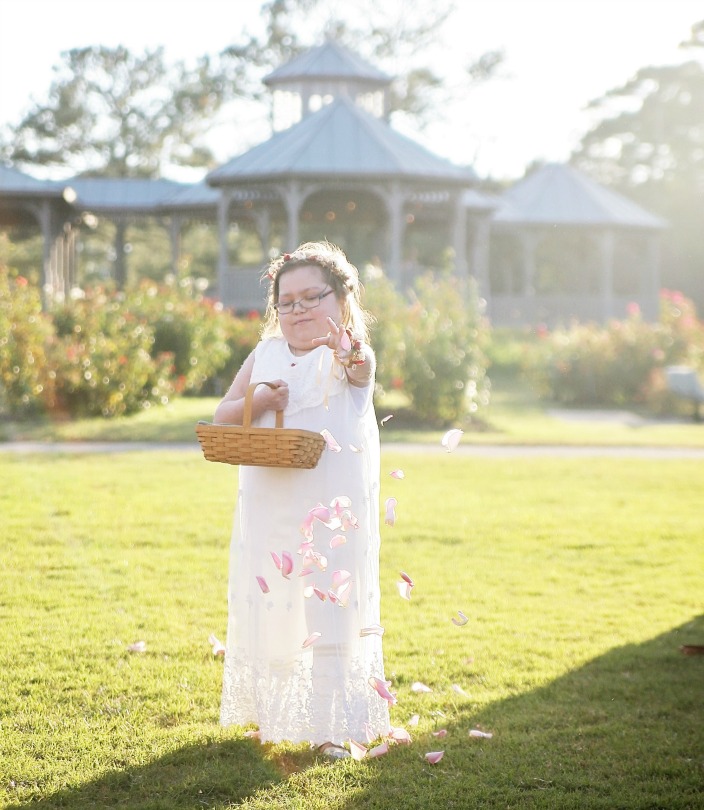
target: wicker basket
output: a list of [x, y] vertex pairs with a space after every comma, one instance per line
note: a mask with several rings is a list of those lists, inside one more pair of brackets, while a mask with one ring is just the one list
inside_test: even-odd
[[246, 392], [242, 426], [199, 422], [196, 427], [196, 432], [206, 460], [237, 465], [311, 469], [317, 465], [326, 442], [321, 434], [306, 430], [283, 428], [283, 411], [276, 411], [275, 428], [261, 428], [251, 427], [251, 415], [253, 394], [258, 385], [265, 384], [274, 389], [274, 384], [267, 382], [250, 384]]

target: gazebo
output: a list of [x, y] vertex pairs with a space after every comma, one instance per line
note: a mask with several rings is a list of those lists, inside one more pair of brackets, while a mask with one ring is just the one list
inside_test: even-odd
[[565, 164], [546, 164], [504, 193], [491, 221], [492, 232], [489, 289], [485, 291], [492, 320], [502, 324], [550, 323], [572, 319], [605, 321], [625, 314], [630, 303], [637, 303], [646, 318], [656, 320], [658, 312], [660, 235], [666, 223], [626, 198], [598, 184], [581, 172]]
[[438, 264], [442, 253], [452, 253], [455, 271], [465, 277], [470, 271], [467, 259], [467, 211], [462, 195], [476, 183], [475, 172], [438, 157], [392, 128], [386, 119], [389, 78], [335, 42], [329, 41], [297, 57], [264, 79], [274, 95], [273, 122], [286, 125], [264, 142], [209, 173], [206, 181], [221, 192], [218, 207], [219, 246], [218, 295], [224, 303], [242, 308], [261, 304], [262, 293], [259, 283], [260, 267], [233, 266], [228, 252], [228, 232], [232, 223], [253, 229], [261, 243], [263, 259], [272, 251], [291, 249], [304, 239], [327, 237], [341, 245], [356, 263], [379, 260], [390, 277], [401, 286], [408, 283], [417, 267], [429, 264], [415, 257], [423, 240], [413, 234], [424, 234], [426, 243], [434, 245]]

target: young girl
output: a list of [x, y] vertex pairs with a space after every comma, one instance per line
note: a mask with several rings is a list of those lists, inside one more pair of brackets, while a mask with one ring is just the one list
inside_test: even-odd
[[361, 306], [359, 275], [340, 249], [328, 243], [307, 243], [271, 262], [269, 270], [270, 287], [262, 339], [245, 361], [215, 413], [215, 422], [241, 424], [245, 394], [250, 382], [273, 381], [277, 387], [259, 386], [253, 396], [252, 425], [273, 428], [276, 410], [284, 410], [284, 427], [329, 432], [332, 439], [314, 470], [242, 466], [239, 471], [239, 491], [232, 538], [228, 627], [221, 712], [222, 725], [258, 723], [261, 741], [309, 741], [334, 758], [348, 755], [342, 744], [350, 739], [363, 741], [389, 732], [388, 704], [373, 689], [369, 679], [384, 679], [379, 608], [379, 436], [373, 405], [375, 358], [368, 344], [368, 316]]

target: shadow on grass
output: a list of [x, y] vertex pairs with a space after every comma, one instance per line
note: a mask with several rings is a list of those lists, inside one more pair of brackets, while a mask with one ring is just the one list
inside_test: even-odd
[[[142, 767], [109, 773], [84, 785], [65, 789], [30, 804], [34, 809], [127, 807], [136, 810], [175, 810], [202, 807], [333, 807], [348, 810], [424, 810], [428, 808], [553, 808], [557, 810], [634, 810], [639, 809], [694, 810], [704, 805], [704, 656], [683, 656], [680, 646], [704, 643], [704, 615], [644, 643], [614, 649], [541, 688], [480, 707], [469, 698], [454, 709], [446, 738], [439, 740], [429, 733], [415, 735], [412, 746], [397, 746], [384, 758], [359, 762], [347, 760], [316, 769], [313, 752], [302, 751], [266, 757], [266, 749], [247, 739], [188, 746]], [[422, 757], [426, 751], [444, 749], [444, 760], [430, 767]], [[474, 726], [493, 731], [493, 739], [469, 739], [468, 730]], [[475, 684], [483, 679], [480, 662], [473, 665]], [[399, 688], [399, 702], [418, 700]], [[497, 651], [497, 656], [510, 657], [510, 651]], [[468, 676], [467, 691], [472, 692], [472, 676]], [[328, 768], [340, 773], [333, 780]], [[7, 810], [28, 806], [14, 803]]]

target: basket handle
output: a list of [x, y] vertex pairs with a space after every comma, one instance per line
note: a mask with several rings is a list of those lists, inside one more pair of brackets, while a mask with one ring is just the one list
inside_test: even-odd
[[[249, 428], [251, 424], [251, 415], [254, 391], [260, 385], [266, 385], [274, 391], [278, 386], [272, 382], [262, 381], [249, 384], [245, 396], [243, 419], [243, 428]], [[275, 426], [278, 430], [283, 427], [283, 410], [276, 410], [276, 417]]]

